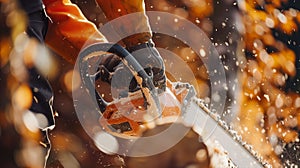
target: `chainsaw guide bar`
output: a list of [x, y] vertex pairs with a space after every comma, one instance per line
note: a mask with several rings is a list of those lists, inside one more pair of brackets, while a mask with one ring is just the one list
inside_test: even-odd
[[[175, 82], [170, 85], [170, 80], [167, 89], [172, 90], [174, 99], [176, 99], [181, 102], [180, 109], [175, 109], [179, 113], [175, 113], [182, 118], [183, 123], [191, 127], [202, 137], [203, 141], [217, 141], [223, 147], [234, 164], [238, 167], [271, 167], [268, 163], [263, 160], [252, 148], [251, 146], [244, 142], [237, 132], [232, 129], [226, 122], [222, 120], [220, 116], [212, 112], [201, 99], [197, 98], [195, 90], [193, 86], [187, 83]], [[79, 55], [80, 59], [79, 65], [81, 77], [86, 88], [90, 96], [96, 96], [96, 100], [95, 105], [100, 108], [100, 112], [105, 120], [104, 124], [107, 129], [123, 130], [131, 135], [137, 132], [139, 125], [144, 122], [137, 123], [134, 115], [130, 114], [132, 117], [127, 120], [129, 116], [121, 118], [122, 114], [118, 109], [117, 111], [118, 102], [107, 102], [97, 93], [93, 84], [96, 78], [88, 73], [89, 65], [87, 60], [89, 56], [94, 55], [98, 52], [107, 52], [115, 54], [122, 58], [122, 62], [128, 67], [138, 82], [141, 89], [142, 95], [135, 99], [128, 102], [140, 107], [142, 107], [145, 102], [148, 106], [144, 108], [136, 109], [146, 111], [156, 118], [161, 119], [165, 115], [164, 111], [161, 107], [161, 102], [158, 96], [158, 92], [153, 85], [152, 81], [132, 55], [124, 48], [116, 44], [106, 44], [96, 43], [85, 48]], [[133, 104], [135, 100], [137, 104]], [[135, 139], [139, 137], [131, 137]]]

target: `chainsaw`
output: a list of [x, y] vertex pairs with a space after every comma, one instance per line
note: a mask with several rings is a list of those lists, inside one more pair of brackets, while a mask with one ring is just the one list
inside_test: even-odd
[[[199, 133], [203, 139], [213, 139], [219, 142], [228, 153], [229, 157], [237, 167], [242, 167], [248, 165], [252, 167], [268, 167], [268, 163], [264, 162], [254, 150], [241, 139], [235, 131], [230, 129], [228, 125], [216, 114], [210, 111], [201, 99], [197, 98], [196, 92], [193, 86], [187, 83], [166, 81], [166, 89], [162, 91], [157, 89], [154, 85], [150, 76], [145, 72], [143, 68], [128, 51], [118, 44], [102, 43], [95, 43], [84, 48], [79, 55], [79, 65], [81, 78], [86, 89], [90, 96], [95, 96], [96, 98], [94, 103], [98, 108], [101, 115], [99, 122], [105, 131], [113, 135], [120, 136], [126, 138], [135, 138], [139, 136], [148, 123], [169, 118], [181, 119], [182, 121], [195, 127], [199, 127]], [[87, 59], [107, 53], [115, 54], [120, 57], [124, 65], [128, 67], [134, 78], [135, 78], [140, 89], [134, 92], [129, 92], [126, 97], [121, 97], [109, 102], [105, 101], [103, 97], [96, 91], [94, 83], [99, 77], [99, 73], [90, 73], [90, 63]]]

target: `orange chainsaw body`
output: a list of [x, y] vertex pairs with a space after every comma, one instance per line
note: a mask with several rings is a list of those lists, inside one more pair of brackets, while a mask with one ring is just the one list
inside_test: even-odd
[[[127, 98], [122, 98], [114, 101], [109, 104], [106, 109], [103, 113], [103, 115], [100, 119], [100, 123], [106, 131], [116, 134], [121, 135], [134, 136], [138, 136], [141, 132], [147, 123], [145, 117], [147, 117], [147, 110], [145, 104], [146, 103], [144, 98], [140, 91], [136, 91], [138, 92], [130, 94]], [[168, 80], [166, 90], [165, 92], [158, 94], [161, 108], [161, 115], [157, 118], [152, 120], [160, 119], [168, 117], [177, 117], [181, 115], [181, 105], [189, 89], [184, 88], [178, 89], [173, 86], [175, 85]]]

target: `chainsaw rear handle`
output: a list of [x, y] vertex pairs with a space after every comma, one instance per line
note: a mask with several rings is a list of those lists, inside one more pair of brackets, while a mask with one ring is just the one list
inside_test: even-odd
[[[141, 88], [145, 87], [149, 89], [151, 97], [154, 101], [156, 106], [160, 113], [160, 105], [158, 96], [157, 91], [152, 81], [152, 78], [147, 74], [143, 68], [131, 54], [124, 48], [118, 44], [104, 43], [95, 43], [88, 46], [82, 50], [79, 54], [79, 65], [80, 75], [84, 85], [85, 85], [90, 96], [96, 96], [96, 105], [98, 105], [102, 114], [105, 111], [108, 104], [96, 90], [94, 84], [96, 76], [98, 77], [99, 74], [95, 75], [89, 75], [89, 64], [86, 58], [87, 57], [98, 52], [106, 52], [114, 54], [120, 57], [125, 66], [129, 68], [132, 73], [137, 72], [138, 76], [142, 78], [142, 84]], [[152, 101], [143, 93], [145, 99], [147, 103]], [[133, 74], [136, 79], [138, 77]], [[143, 89], [140, 90], [144, 93]]]

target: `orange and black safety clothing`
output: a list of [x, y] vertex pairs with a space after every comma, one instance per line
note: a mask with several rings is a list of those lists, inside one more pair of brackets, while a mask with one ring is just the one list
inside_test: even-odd
[[[106, 37], [98, 31], [96, 26], [91, 22], [87, 20], [78, 7], [69, 0], [43, 0], [47, 14], [51, 19], [51, 21], [46, 38], [46, 43], [56, 52], [62, 56], [71, 63], [75, 63], [77, 57], [80, 50], [87, 41], [91, 42], [107, 42]], [[117, 25], [114, 25], [114, 31], [120, 34], [127, 34], [130, 32], [144, 32], [124, 38], [123, 41], [126, 47], [131, 47], [140, 43], [144, 43], [150, 40], [152, 35], [150, 29], [147, 16], [145, 14], [144, 0], [133, 0], [129, 1], [121, 0], [115, 0], [111, 1], [103, 0], [97, 0], [97, 2], [105, 14], [108, 20], [112, 20], [124, 15], [132, 13], [139, 12], [138, 18], [124, 21], [125, 20], [118, 20]]]
[[[68, 61], [74, 64], [81, 49], [87, 42], [91, 43], [96, 42], [108, 42], [104, 36], [98, 31], [96, 26], [92, 22], [88, 21], [78, 7], [69, 0], [42, 0], [19, 0], [21, 6], [27, 14], [28, 18], [28, 23], [27, 34], [31, 37], [38, 39], [42, 43], [45, 41], [50, 48]], [[147, 16], [145, 14], [145, 6], [143, 0], [115, 0], [111, 1], [103, 0], [97, 0], [98, 5], [100, 6], [108, 19], [108, 20], [112, 20], [124, 15], [132, 13], [139, 12], [138, 18], [136, 18], [129, 20], [121, 20], [114, 26], [114, 30], [119, 34], [133, 32], [143, 32], [124, 38], [123, 41], [127, 48], [129, 48], [149, 41], [152, 35], [150, 29]], [[49, 101], [47, 97], [52, 94], [51, 88], [46, 80], [42, 78], [36, 78], [39, 74], [34, 70], [32, 70], [31, 79], [37, 79], [35, 80], [29, 80], [31, 86], [33, 91], [36, 88], [47, 88], [45, 89], [37, 89], [41, 91], [37, 93], [36, 97], [41, 97], [41, 100], [46, 101], [46, 102], [32, 105], [31, 109], [37, 112], [50, 112], [46, 109], [49, 109]], [[49, 16], [50, 20], [45, 16], [44, 7], [47, 15]]]

